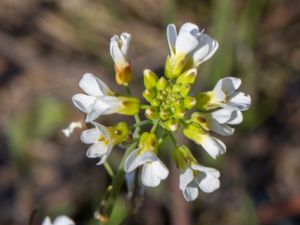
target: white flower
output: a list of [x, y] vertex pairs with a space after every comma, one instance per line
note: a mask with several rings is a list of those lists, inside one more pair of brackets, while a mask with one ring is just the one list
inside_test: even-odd
[[240, 111], [229, 109], [220, 109], [210, 113], [196, 112], [192, 114], [191, 119], [192, 121], [197, 123], [201, 125], [202, 128], [208, 131], [212, 131], [216, 133], [224, 136], [228, 136], [233, 134], [234, 132], [234, 128], [233, 128], [228, 125], [235, 125], [241, 123], [243, 119], [242, 113]]
[[104, 163], [107, 159], [110, 154], [113, 147], [113, 144], [111, 139], [109, 133], [108, 129], [104, 126], [96, 122], [92, 122], [95, 127], [96, 128], [89, 129], [82, 132], [81, 137], [81, 141], [86, 144], [92, 144], [87, 151], [87, 157], [90, 158], [96, 158], [100, 157], [102, 159], [96, 165], [100, 165]]
[[198, 189], [202, 190], [203, 192], [210, 193], [214, 191], [220, 187], [220, 183], [219, 179], [220, 175], [219, 171], [213, 168], [205, 167], [200, 165], [194, 164], [193, 164], [180, 172], [180, 180], [179, 187], [180, 189], [183, 193], [184, 197], [187, 201], [191, 201], [195, 200], [198, 196]]
[[91, 73], [84, 74], [79, 83], [79, 85], [86, 94], [75, 94], [72, 98], [73, 102], [79, 109], [87, 114], [86, 118], [86, 122], [90, 122], [94, 120], [101, 115], [107, 115], [111, 114], [118, 113], [125, 115], [133, 115], [138, 112], [139, 108], [139, 103], [136, 98], [119, 96], [120, 97], [113, 96], [113, 93], [107, 85], [103, 81]]
[[68, 217], [64, 215], [63, 215], [56, 217], [53, 222], [53, 224], [51, 221], [49, 217], [46, 217], [42, 223], [42, 225], [75, 225], [75, 222], [71, 219]]
[[186, 128], [184, 128], [183, 132], [186, 137], [192, 140], [196, 143], [202, 146], [207, 153], [214, 159], [218, 156], [225, 153], [226, 151], [226, 146], [222, 141], [217, 138], [211, 136], [208, 131], [204, 130], [200, 124], [194, 122], [189, 124]]
[[153, 152], [147, 151], [140, 152], [140, 149], [135, 149], [130, 153], [126, 159], [125, 164], [125, 172], [127, 173], [131, 172], [140, 166], [143, 166], [141, 178], [142, 182], [145, 186], [154, 187], [158, 186], [162, 180], [166, 179], [169, 173], [168, 169], [167, 168], [163, 163]]
[[177, 36], [176, 28], [174, 24], [169, 24], [167, 28], [167, 37], [170, 50], [171, 54], [171, 57], [178, 55], [190, 56], [193, 62], [193, 66], [197, 67], [197, 66], [211, 58], [218, 48], [218, 42], [207, 35], [200, 31], [197, 25], [190, 23], [184, 23], [181, 27]]
[[219, 80], [213, 90], [213, 100], [214, 104], [218, 105], [221, 107], [225, 108], [229, 108], [235, 110], [245, 111], [249, 108], [251, 103], [251, 99], [249, 95], [245, 95], [245, 93], [237, 91], [241, 84], [241, 79], [233, 77], [226, 77], [224, 78]]
[[111, 38], [110, 45], [110, 53], [115, 63], [119, 68], [120, 69], [124, 68], [128, 66], [128, 62], [127, 58], [128, 50], [131, 38], [131, 35], [127, 33], [122, 33], [120, 36], [116, 35], [115, 35]]

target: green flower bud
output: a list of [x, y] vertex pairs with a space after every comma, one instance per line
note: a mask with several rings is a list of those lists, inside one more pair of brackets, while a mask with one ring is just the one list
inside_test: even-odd
[[189, 93], [191, 89], [191, 85], [187, 84], [183, 85], [181, 85], [180, 88], [180, 90], [179, 90], [182, 97], [184, 97], [188, 96]]
[[143, 96], [149, 103], [155, 98], [156, 94], [156, 90], [154, 89], [145, 89], [143, 92]]
[[193, 108], [195, 106], [196, 102], [197, 102], [195, 98], [191, 96], [188, 96], [184, 98], [183, 104], [185, 108], [189, 110]]
[[174, 118], [178, 119], [182, 119], [184, 116], [186, 111], [185, 110], [180, 108], [176, 108], [175, 112], [174, 113]]
[[217, 108], [219, 107], [218, 103], [214, 101], [215, 97], [215, 96], [214, 92], [210, 91], [206, 92], [198, 93], [196, 96], [196, 102], [197, 100], [196, 106], [199, 110], [204, 111], [212, 110]]
[[152, 71], [148, 69], [145, 69], [144, 72], [144, 85], [146, 89], [151, 89], [155, 87], [156, 85], [156, 83], [158, 79], [157, 75]]
[[159, 113], [160, 118], [163, 120], [167, 120], [169, 117], [167, 110], [161, 110]]
[[193, 68], [187, 71], [182, 74], [177, 78], [176, 83], [181, 84], [191, 84], [191, 85], [195, 83], [197, 75], [197, 69], [195, 68]]
[[168, 85], [168, 81], [163, 77], [159, 78], [159, 79], [156, 84], [156, 88], [159, 90], [165, 90]]
[[149, 119], [154, 120], [152, 119], [157, 119], [158, 117], [158, 113], [157, 108], [151, 107], [150, 107], [146, 109], [145, 112], [145, 116]]
[[181, 85], [179, 84], [174, 84], [172, 87], [172, 91], [175, 92], [180, 92]]
[[172, 119], [167, 120], [164, 124], [165, 124], [166, 129], [172, 132], [174, 132], [178, 129], [179, 125], [179, 122], [176, 120], [172, 118]]
[[155, 107], [159, 107], [161, 105], [161, 101], [158, 99], [156, 98], [151, 101], [151, 105]]

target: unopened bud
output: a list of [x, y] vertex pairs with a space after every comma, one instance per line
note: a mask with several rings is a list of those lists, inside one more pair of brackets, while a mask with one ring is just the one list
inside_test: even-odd
[[155, 73], [152, 71], [148, 69], [145, 69], [144, 72], [144, 85], [146, 89], [151, 89], [155, 87], [156, 85], [156, 83], [158, 79]]

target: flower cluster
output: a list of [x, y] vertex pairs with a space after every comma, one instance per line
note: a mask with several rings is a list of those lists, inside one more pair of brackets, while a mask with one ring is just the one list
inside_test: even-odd
[[[227, 151], [224, 143], [213, 135], [214, 133], [224, 136], [232, 135], [234, 131], [233, 125], [241, 123], [243, 119], [242, 112], [249, 108], [251, 100], [249, 96], [237, 90], [241, 84], [241, 79], [233, 77], [226, 77], [218, 81], [213, 90], [194, 94], [191, 91], [196, 81], [199, 65], [211, 58], [218, 48], [218, 42], [207, 35], [194, 24], [190, 23], [184, 23], [178, 33], [174, 24], [167, 25], [167, 37], [170, 53], [167, 57], [163, 75], [158, 75], [149, 69], [144, 69], [144, 87], [143, 96], [147, 103], [143, 104], [136, 98], [131, 95], [129, 85], [132, 78], [131, 64], [128, 59], [128, 51], [131, 38], [130, 34], [124, 33], [119, 36], [115, 35], [111, 39], [110, 52], [115, 64], [115, 76], [117, 84], [124, 86], [126, 94], [122, 95], [112, 91], [104, 81], [92, 74], [85, 73], [78, 84], [84, 93], [76, 94], [72, 98], [74, 105], [86, 114], [86, 123], [91, 123], [94, 128], [83, 131], [81, 135], [81, 142], [91, 145], [87, 151], [87, 157], [100, 159], [97, 165], [106, 164], [111, 152], [116, 145], [123, 143], [131, 146], [125, 152], [121, 165], [122, 170], [129, 173], [142, 168], [140, 173], [142, 185], [150, 187], [156, 187], [169, 176], [169, 170], [159, 157], [160, 144], [169, 137], [175, 146], [171, 147], [171, 156], [180, 171], [179, 187], [187, 201], [191, 201], [197, 198], [199, 189], [208, 194], [219, 188], [220, 184], [219, 178], [221, 174], [218, 170], [200, 165], [190, 150], [186, 145], [180, 145], [174, 137], [174, 133], [182, 130], [185, 136], [199, 145], [214, 159]], [[129, 126], [124, 121], [107, 127], [95, 121], [99, 116], [113, 114], [116, 113], [135, 117], [136, 122]], [[152, 125], [151, 129], [145, 129], [144, 125]], [[140, 113], [143, 109], [145, 117], [141, 118]]]

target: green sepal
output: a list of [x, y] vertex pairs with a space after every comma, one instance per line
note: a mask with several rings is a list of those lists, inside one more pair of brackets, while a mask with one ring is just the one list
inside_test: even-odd
[[186, 71], [179, 76], [176, 81], [177, 84], [191, 84], [191, 85], [195, 83], [197, 75], [197, 69], [195, 68], [193, 68], [191, 69], [187, 71]]
[[196, 102], [197, 100], [196, 107], [201, 111], [207, 111], [211, 110], [216, 109], [219, 107], [218, 103], [214, 101], [214, 92], [210, 91], [206, 92], [203, 92], [196, 94]]

